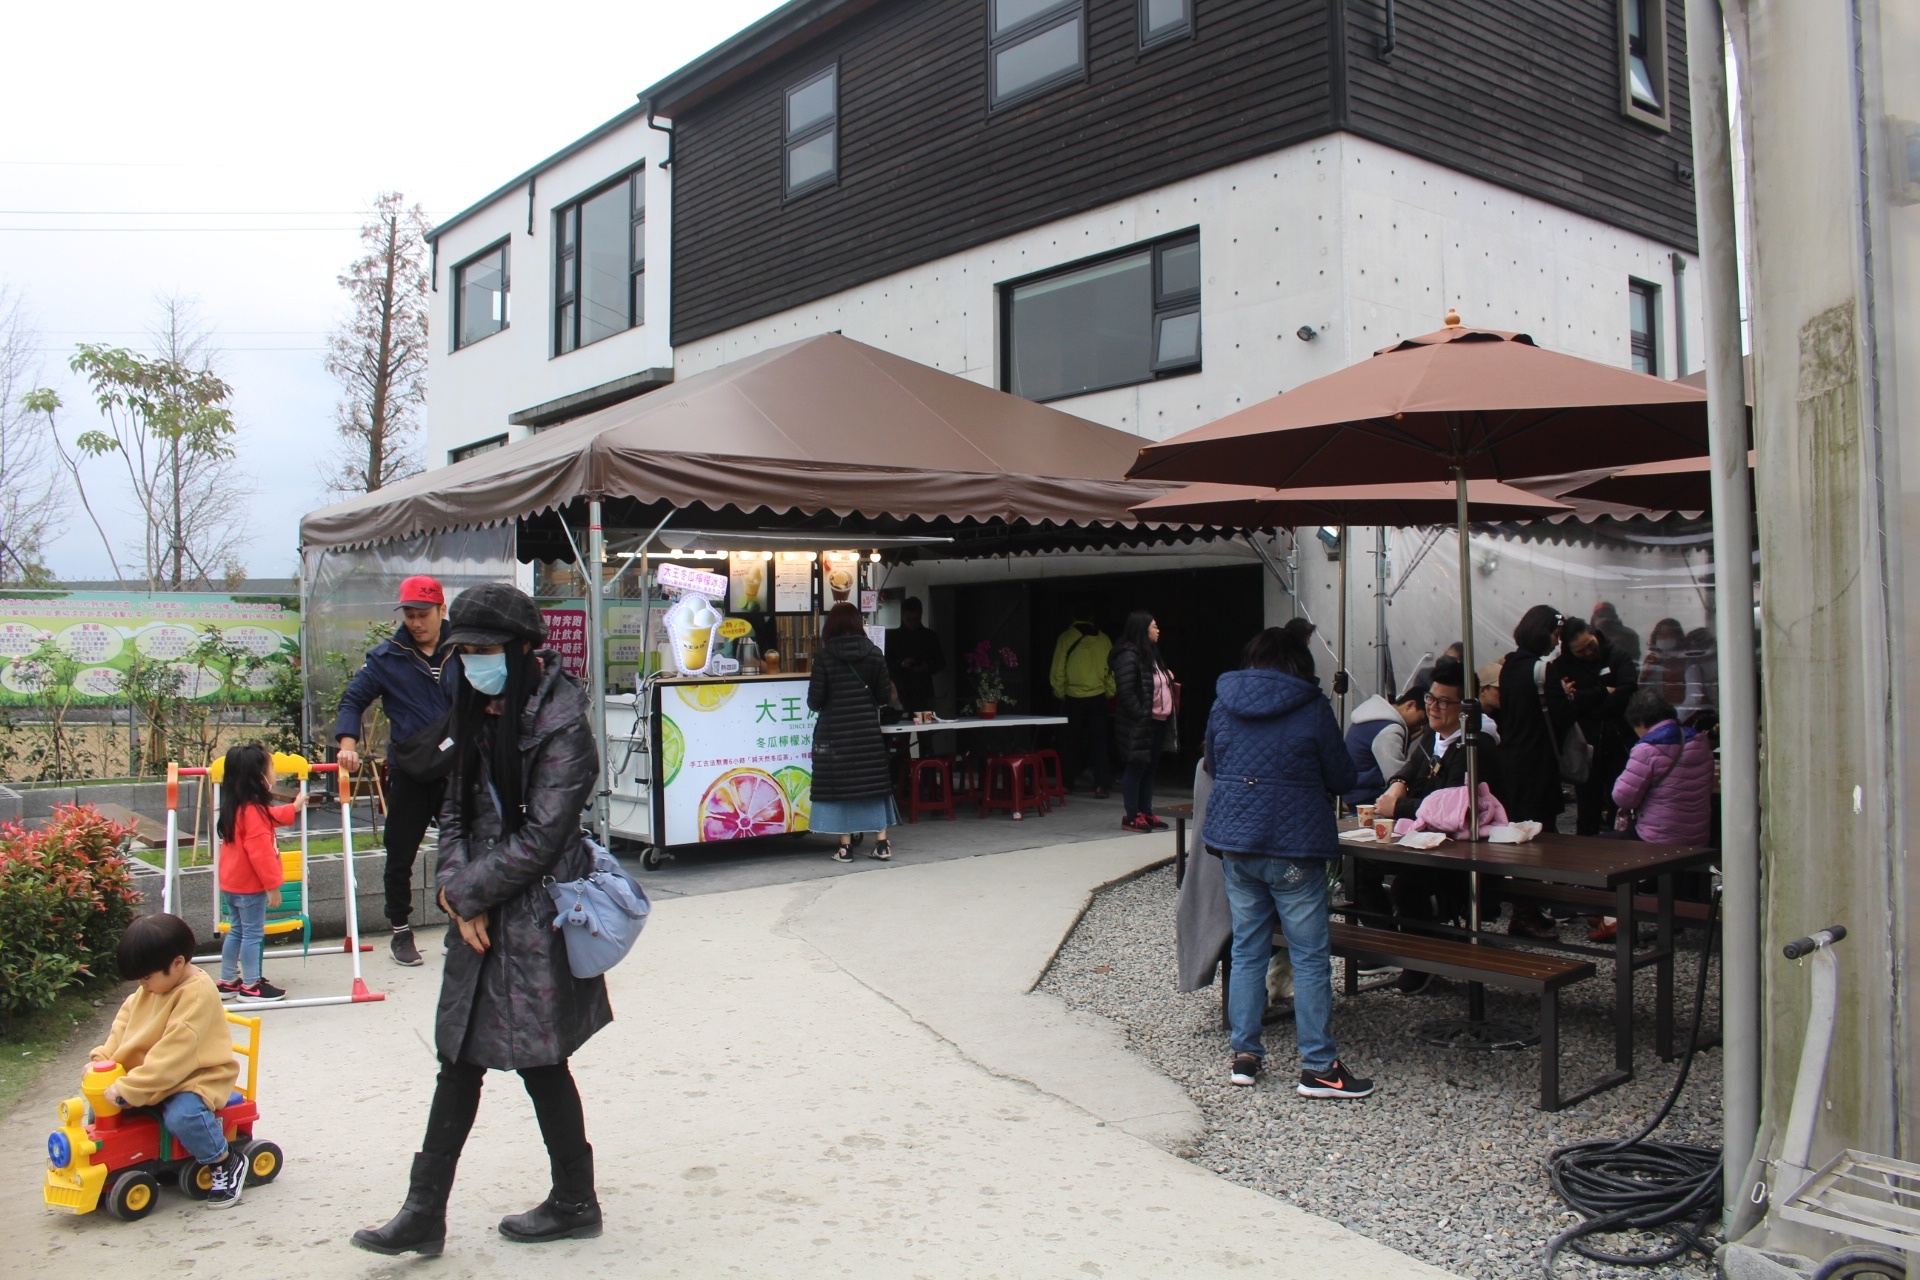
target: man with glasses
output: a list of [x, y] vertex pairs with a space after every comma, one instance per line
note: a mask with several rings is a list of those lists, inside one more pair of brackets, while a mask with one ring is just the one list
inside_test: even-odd
[[[1427, 726], [1416, 742], [1408, 761], [1376, 801], [1376, 814], [1382, 817], [1414, 817], [1426, 796], [1445, 788], [1466, 786], [1468, 778], [1468, 749], [1464, 746], [1464, 671], [1459, 659], [1448, 656], [1436, 661], [1425, 701]], [[1468, 878], [1465, 872], [1405, 867], [1397, 869], [1392, 896], [1396, 914], [1409, 920], [1446, 921], [1466, 915]], [[1492, 751], [1479, 752], [1480, 781], [1492, 784], [1489, 772], [1497, 758]], [[1482, 734], [1487, 746], [1499, 740], [1496, 728], [1483, 717]], [[1426, 975], [1408, 975], [1423, 986]]]

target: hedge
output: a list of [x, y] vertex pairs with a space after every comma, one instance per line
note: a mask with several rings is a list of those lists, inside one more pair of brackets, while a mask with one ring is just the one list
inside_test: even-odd
[[133, 887], [130, 867], [120, 851], [132, 829], [105, 818], [90, 806], [58, 806], [46, 826], [31, 831], [16, 823], [0, 825], [0, 1024], [9, 1030], [14, 1016], [50, 1007], [64, 989], [98, 978], [113, 976], [111, 958], [142, 897]]

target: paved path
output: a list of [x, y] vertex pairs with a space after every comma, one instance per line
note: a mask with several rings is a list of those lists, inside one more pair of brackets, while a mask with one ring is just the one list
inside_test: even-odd
[[[1121, 838], [821, 881], [662, 901], [641, 946], [613, 978], [617, 1020], [577, 1057], [610, 1228], [602, 1239], [533, 1249], [506, 1243], [492, 1229], [499, 1215], [529, 1207], [545, 1190], [545, 1158], [529, 1108], [512, 1076], [494, 1075], [454, 1193], [448, 1254], [437, 1263], [374, 1258], [345, 1245], [352, 1228], [381, 1221], [396, 1207], [431, 1089], [435, 967], [404, 972], [377, 958], [369, 972], [390, 999], [379, 1005], [266, 1013], [261, 1131], [287, 1148], [287, 1172], [228, 1213], [210, 1213], [169, 1193], [143, 1223], [49, 1215], [38, 1197], [44, 1134], [87, 1046], [53, 1069], [0, 1126], [0, 1266], [8, 1280], [73, 1275], [343, 1277], [516, 1275], [533, 1265], [567, 1277], [860, 1276], [956, 1278], [1090, 1276], [1440, 1277], [1445, 1274], [1285, 1204], [1229, 1183], [1169, 1153], [1197, 1121], [1184, 1095], [1125, 1051], [1110, 1028], [1027, 991], [1093, 889], [1164, 855], [1160, 843]], [[296, 992], [345, 984], [341, 956], [273, 969]]]

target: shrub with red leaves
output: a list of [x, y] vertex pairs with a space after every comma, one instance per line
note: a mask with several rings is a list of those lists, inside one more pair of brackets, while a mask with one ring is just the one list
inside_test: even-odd
[[0, 825], [0, 1016], [10, 1022], [13, 1014], [48, 1007], [63, 989], [85, 979], [110, 975], [111, 958], [142, 897], [133, 887], [130, 867], [119, 851], [132, 829], [107, 819], [89, 806], [59, 806], [46, 826], [30, 831], [17, 824]]

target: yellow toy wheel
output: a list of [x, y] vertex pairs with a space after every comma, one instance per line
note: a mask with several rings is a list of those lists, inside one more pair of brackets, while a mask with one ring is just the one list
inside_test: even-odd
[[191, 1199], [204, 1200], [210, 1196], [212, 1185], [212, 1167], [195, 1160], [190, 1160], [180, 1168], [178, 1183], [180, 1191]]
[[263, 1185], [274, 1180], [282, 1169], [284, 1161], [282, 1150], [274, 1143], [266, 1141], [255, 1141], [247, 1148], [249, 1166], [248, 1181], [256, 1185]]
[[108, 1185], [105, 1198], [107, 1211], [114, 1217], [122, 1221], [136, 1221], [148, 1215], [156, 1205], [158, 1198], [158, 1184], [151, 1175], [141, 1170], [130, 1170], [120, 1174]]

